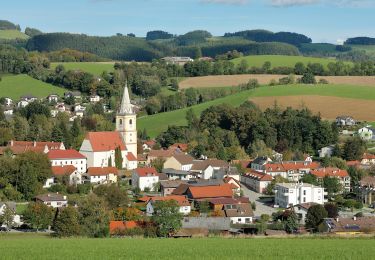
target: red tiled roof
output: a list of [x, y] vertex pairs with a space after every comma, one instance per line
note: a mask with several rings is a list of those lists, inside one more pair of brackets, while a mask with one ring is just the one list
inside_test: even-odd
[[77, 151], [73, 149], [69, 149], [71, 150], [50, 150], [47, 155], [50, 160], [63, 159], [86, 159], [86, 157]]
[[152, 197], [148, 200], [151, 201], [164, 201], [175, 200], [178, 204], [180, 206], [190, 206], [190, 204], [186, 197], [182, 195], [171, 195], [169, 196], [162, 197], [160, 196], [156, 197]]
[[11, 147], [19, 146], [26, 147], [37, 147], [41, 148], [42, 146], [43, 150], [45, 146], [47, 146], [49, 150], [60, 149], [62, 142], [43, 142], [25, 141], [11, 141], [10, 144]]
[[370, 159], [375, 159], [375, 155], [374, 154], [364, 153], [363, 157], [361, 158], [363, 159], [372, 160]]
[[[242, 201], [232, 198], [213, 198], [209, 200], [210, 203], [214, 205], [220, 205], [237, 204], [242, 203]], [[249, 203], [249, 201], [246, 202]]]
[[126, 157], [128, 161], [137, 161], [137, 159], [133, 153], [129, 152], [130, 153], [127, 153]]
[[113, 150], [115, 150], [119, 146], [122, 151], [126, 150], [126, 147], [119, 132], [88, 132], [85, 138], [90, 141], [90, 143], [94, 152]]
[[172, 150], [150, 150], [150, 152], [148, 154], [149, 157], [159, 157], [166, 158], [171, 157], [173, 156], [175, 152]]
[[226, 177], [222, 180], [226, 183], [228, 183], [232, 180], [239, 186], [240, 186], [240, 182], [232, 177]]
[[118, 173], [118, 169], [114, 167], [89, 167], [88, 170], [87, 174], [91, 176], [102, 176], [110, 174], [114, 174], [117, 175]]
[[187, 151], [188, 147], [188, 144], [182, 143], [176, 143], [172, 145], [167, 149], [176, 149], [178, 148], [183, 152]]
[[284, 172], [292, 170], [307, 169], [316, 169], [320, 167], [320, 164], [317, 162], [309, 162], [303, 161], [305, 162], [294, 161], [296, 162], [292, 162], [272, 163], [267, 163], [265, 166], [265, 170], [268, 172]]
[[191, 194], [193, 199], [211, 198], [224, 197], [232, 197], [233, 195], [232, 189], [231, 189], [230, 185], [226, 184], [219, 186], [192, 186], [187, 189], [189, 190]]
[[115, 234], [117, 230], [118, 231], [119, 231], [127, 229], [131, 229], [137, 227], [141, 227], [142, 225], [142, 223], [141, 222], [133, 221], [110, 221], [109, 230], [110, 228], [110, 234]]
[[147, 167], [143, 168], [139, 168], [135, 169], [135, 172], [139, 175], [137, 176], [141, 177], [158, 176], [158, 174], [155, 168], [153, 167]]
[[252, 171], [246, 173], [245, 176], [251, 178], [261, 181], [272, 181], [273, 179], [271, 175], [266, 174], [262, 173], [252, 170]]
[[348, 161], [345, 163], [349, 166], [359, 166], [361, 163], [358, 161]]
[[52, 174], [56, 176], [67, 175], [69, 175], [76, 171], [76, 168], [72, 165], [67, 165], [65, 166], [52, 166]]
[[319, 178], [324, 178], [325, 176], [334, 177], [349, 177], [349, 175], [347, 171], [336, 168], [319, 168], [321, 169], [312, 170], [311, 173], [312, 174]]
[[145, 144], [152, 148], [156, 143], [156, 141], [154, 140], [148, 140], [143, 143]]

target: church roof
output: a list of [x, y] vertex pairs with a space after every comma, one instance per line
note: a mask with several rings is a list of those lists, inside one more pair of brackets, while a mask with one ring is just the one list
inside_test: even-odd
[[119, 112], [120, 115], [127, 114], [134, 114], [133, 106], [130, 101], [129, 91], [126, 83], [124, 90], [124, 94], [123, 95], [121, 104]]
[[90, 143], [94, 152], [106, 151], [111, 150], [115, 150], [119, 146], [122, 151], [126, 150], [126, 147], [119, 132], [114, 131], [116, 132], [88, 132], [86, 136], [86, 138]]

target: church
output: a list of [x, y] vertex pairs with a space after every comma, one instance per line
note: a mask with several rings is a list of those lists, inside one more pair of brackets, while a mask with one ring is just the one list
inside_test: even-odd
[[136, 115], [134, 108], [130, 101], [128, 86], [126, 84], [120, 108], [116, 116], [116, 131], [112, 132], [88, 132], [80, 148], [80, 152], [87, 157], [87, 167], [102, 167], [115, 166], [115, 150], [119, 148], [121, 150], [122, 160], [122, 168], [124, 169], [131, 170], [137, 168], [137, 138]]

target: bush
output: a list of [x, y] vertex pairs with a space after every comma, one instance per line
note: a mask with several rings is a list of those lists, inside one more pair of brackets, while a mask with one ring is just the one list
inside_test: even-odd
[[320, 79], [318, 83], [321, 84], [329, 84], [328, 80], [324, 79]]
[[314, 74], [310, 73], [305, 73], [302, 77], [301, 79], [301, 83], [306, 84], [316, 84], [316, 80]]

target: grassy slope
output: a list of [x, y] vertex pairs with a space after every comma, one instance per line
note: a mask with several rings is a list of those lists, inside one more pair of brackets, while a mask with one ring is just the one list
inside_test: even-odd
[[27, 75], [7, 75], [2, 77], [2, 81], [0, 81], [0, 97], [9, 97], [13, 99], [18, 100], [22, 95], [31, 94], [38, 97], [42, 98], [54, 93], [61, 95], [67, 90], [54, 86], [35, 79]]
[[[363, 99], [375, 100], [375, 88], [373, 87], [341, 85], [320, 85], [316, 86], [298, 85], [290, 85], [286, 86], [262, 87], [255, 90], [250, 90], [238, 93], [222, 98], [196, 105], [191, 107], [196, 114], [200, 114], [204, 110], [211, 106], [226, 103], [234, 106], [238, 106], [251, 97], [274, 96], [306, 95], [316, 95]], [[168, 125], [186, 125], [186, 118], [185, 120], [186, 111], [191, 108], [186, 108], [168, 112], [149, 116], [141, 117], [137, 120], [138, 128], [142, 130], [146, 128], [148, 133], [151, 137], [155, 137], [161, 132], [167, 129]]]
[[95, 75], [101, 75], [103, 71], [105, 71], [110, 72], [114, 70], [114, 63], [106, 62], [65, 62], [63, 63], [51, 63], [51, 68], [54, 69], [57, 65], [62, 64], [65, 68], [67, 70], [80, 70], [85, 71], [91, 73]]
[[375, 45], [349, 45], [351, 46], [353, 50], [363, 50], [367, 52], [369, 54], [375, 55]]
[[239, 239], [213, 238], [187, 239], [91, 239], [84, 238], [53, 239], [29, 234], [21, 236], [13, 235], [6, 235], [0, 236], [0, 250], [4, 259], [145, 259], [149, 258], [156, 259], [277, 259], [370, 259], [375, 252], [372, 239], [353, 238], [349, 239], [331, 238], [333, 239], [303, 238], [296, 239], [290, 238]]
[[17, 30], [0, 30], [0, 39], [5, 39], [9, 40], [16, 39], [27, 39], [30, 37], [25, 34]]
[[261, 67], [266, 61], [270, 61], [272, 67], [279, 67], [283, 66], [288, 67], [294, 67], [297, 62], [302, 62], [307, 65], [309, 63], [319, 63], [325, 66], [327, 66], [328, 63], [336, 61], [334, 59], [320, 58], [309, 57], [299, 56], [294, 56], [274, 55], [254, 55], [250, 56], [246, 56], [234, 59], [231, 61], [235, 64], [240, 64], [241, 60], [245, 59], [250, 67], [254, 66], [257, 67]]

